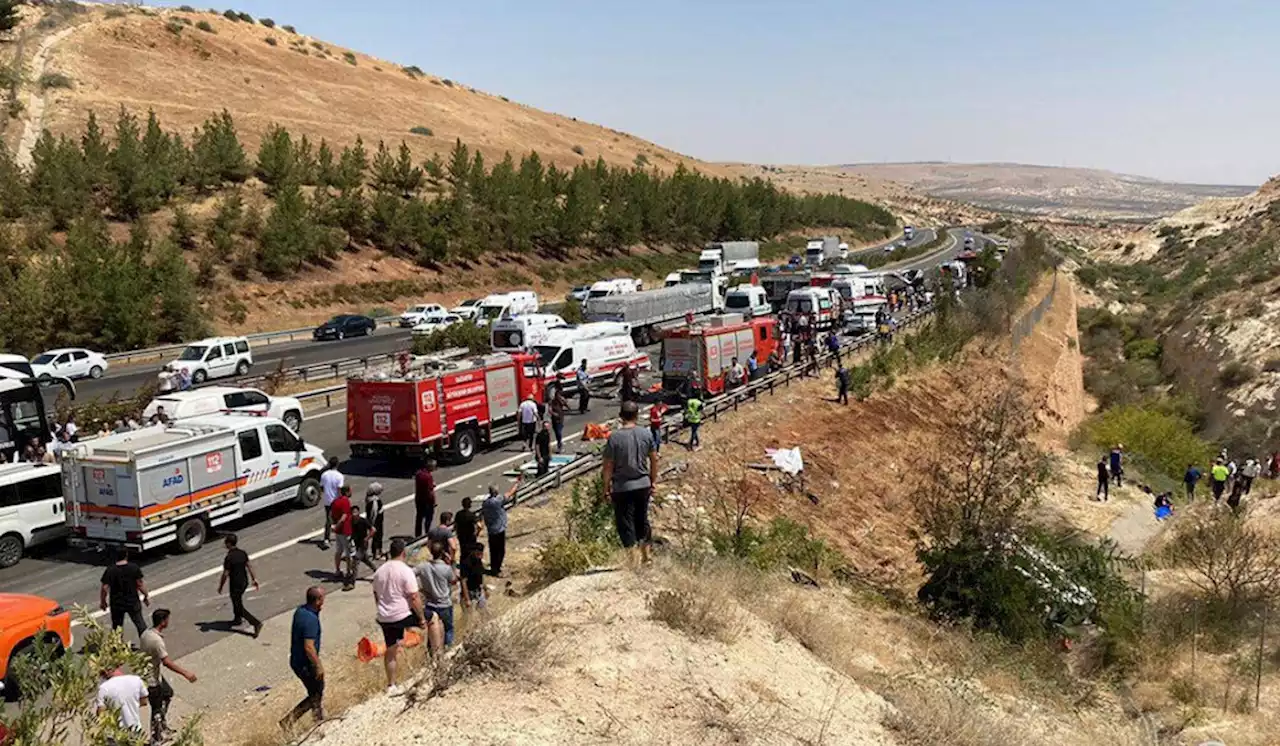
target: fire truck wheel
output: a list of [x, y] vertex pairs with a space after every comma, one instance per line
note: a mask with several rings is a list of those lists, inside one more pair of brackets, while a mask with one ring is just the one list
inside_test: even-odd
[[457, 462], [462, 464], [469, 463], [473, 458], [479, 447], [478, 435], [472, 428], [465, 428], [456, 432], [453, 440], [452, 455]]
[[201, 517], [194, 517], [186, 520], [180, 524], [177, 530], [177, 542], [179, 550], [184, 553], [190, 553], [200, 549], [207, 537], [208, 528], [204, 521]]
[[313, 477], [307, 477], [300, 484], [298, 494], [296, 499], [299, 506], [305, 508], [312, 508], [319, 504], [322, 493], [322, 489], [319, 480]]

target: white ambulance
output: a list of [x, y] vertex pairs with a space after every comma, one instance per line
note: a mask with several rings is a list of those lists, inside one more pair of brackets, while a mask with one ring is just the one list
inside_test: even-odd
[[567, 325], [565, 321], [560, 315], [533, 313], [498, 319], [491, 324], [491, 346], [493, 350], [511, 352], [530, 350], [545, 341], [550, 330]]
[[585, 359], [589, 376], [592, 380], [613, 379], [619, 376], [622, 368], [629, 365], [638, 370], [648, 370], [651, 366], [650, 356], [637, 350], [628, 324], [615, 322], [594, 322], [550, 331], [543, 344], [536, 346], [533, 351], [539, 355], [547, 377], [554, 376], [567, 391], [577, 391], [576, 371]]

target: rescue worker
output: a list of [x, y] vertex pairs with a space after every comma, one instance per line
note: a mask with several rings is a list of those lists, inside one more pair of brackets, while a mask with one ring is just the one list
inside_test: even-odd
[[579, 368], [575, 371], [575, 380], [579, 389], [579, 414], [588, 412], [588, 406], [590, 395], [588, 387], [590, 377], [587, 371], [587, 360], [583, 359], [580, 364]]
[[838, 368], [835, 374], [837, 385], [837, 402], [848, 405], [849, 401], [848, 391], [849, 389], [849, 374], [846, 368], [841, 364]]
[[699, 430], [703, 417], [704, 403], [700, 397], [700, 389], [694, 388], [691, 395], [685, 404], [684, 421], [690, 428], [689, 450], [696, 450], [700, 448]]

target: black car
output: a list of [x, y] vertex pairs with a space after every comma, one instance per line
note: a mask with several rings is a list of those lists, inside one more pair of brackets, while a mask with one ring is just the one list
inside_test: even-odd
[[315, 329], [312, 336], [317, 340], [334, 339], [340, 340], [347, 337], [368, 335], [376, 329], [376, 321], [368, 316], [343, 314], [336, 316]]

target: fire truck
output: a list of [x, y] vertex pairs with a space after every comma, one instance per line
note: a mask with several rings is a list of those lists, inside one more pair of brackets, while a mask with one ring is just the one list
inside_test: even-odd
[[390, 373], [348, 379], [346, 412], [347, 438], [353, 457], [388, 459], [412, 459], [435, 453], [461, 463], [469, 462], [480, 448], [515, 437], [519, 433], [518, 410], [521, 401], [531, 396], [541, 404], [547, 380], [538, 355], [525, 353], [497, 354], [474, 357], [445, 357], [402, 359]]
[[735, 357], [746, 368], [749, 355], [754, 351], [760, 370], [766, 369], [768, 357], [780, 344], [780, 332], [775, 316], [763, 316], [745, 320], [741, 314], [723, 314], [707, 317], [699, 322], [668, 331], [662, 342], [662, 363], [663, 389], [669, 391], [684, 391], [696, 382], [706, 392], [714, 395], [725, 391], [726, 375]]

